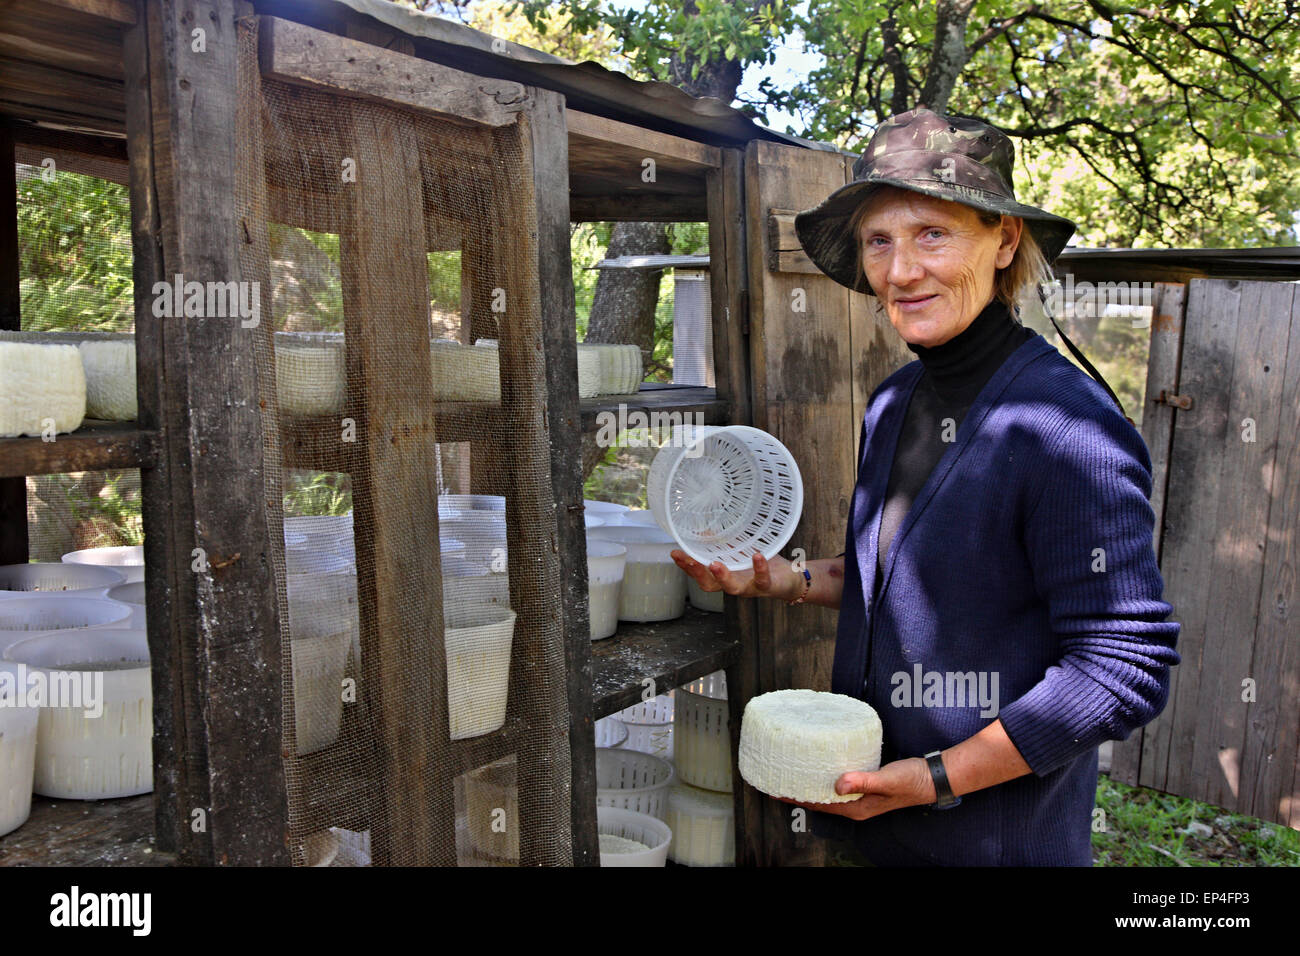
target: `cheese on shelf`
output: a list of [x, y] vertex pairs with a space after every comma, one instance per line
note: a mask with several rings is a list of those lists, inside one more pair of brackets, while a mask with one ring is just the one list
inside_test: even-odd
[[39, 436], [49, 429], [54, 433], [72, 432], [81, 425], [86, 409], [86, 381], [80, 353], [74, 345], [48, 345], [0, 340], [0, 437]]
[[86, 380], [86, 417], [106, 421], [134, 421], [138, 418], [136, 379], [136, 352], [133, 336], [120, 339], [84, 341], [78, 344]]
[[859, 799], [860, 794], [840, 795], [835, 792], [835, 781], [845, 772], [879, 769], [883, 727], [875, 711], [866, 703], [848, 696], [801, 689], [770, 692], [751, 699], [743, 713], [739, 751], [739, 770], [744, 780], [763, 793], [813, 803], [843, 803]]

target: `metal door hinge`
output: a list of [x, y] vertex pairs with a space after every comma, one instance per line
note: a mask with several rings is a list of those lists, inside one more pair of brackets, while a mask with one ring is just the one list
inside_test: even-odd
[[1162, 404], [1185, 410], [1191, 409], [1193, 401], [1191, 395], [1181, 395], [1171, 394], [1166, 390], [1162, 389], [1159, 394], [1153, 401], [1157, 404]]

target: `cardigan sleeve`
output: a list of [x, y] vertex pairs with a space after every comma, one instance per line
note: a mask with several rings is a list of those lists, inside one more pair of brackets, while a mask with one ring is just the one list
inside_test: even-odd
[[1035, 686], [999, 711], [1006, 732], [1034, 773], [1045, 775], [1109, 739], [1122, 740], [1162, 712], [1168, 697], [1170, 668], [1180, 662], [1174, 649], [1180, 626], [1166, 619], [1174, 608], [1162, 600], [1163, 584], [1153, 550], [1154, 515], [1148, 501], [1151, 489], [1150, 458], [1139, 434], [1117, 415], [1075, 420], [1047, 454], [1041, 490], [1025, 521], [1023, 536], [1037, 594], [1046, 602], [1059, 656]]

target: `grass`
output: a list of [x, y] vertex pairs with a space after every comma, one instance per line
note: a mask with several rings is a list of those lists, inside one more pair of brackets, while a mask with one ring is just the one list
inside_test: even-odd
[[1105, 829], [1093, 835], [1094, 866], [1300, 866], [1300, 833], [1285, 826], [1229, 812], [1219, 807], [1141, 787], [1129, 786], [1102, 775], [1097, 789], [1097, 806], [1105, 811]]
[[[1094, 866], [1123, 867], [1300, 866], [1300, 832], [1285, 826], [1229, 812], [1220, 807], [1142, 787], [1129, 786], [1102, 775], [1098, 782], [1096, 805], [1105, 811], [1103, 831], [1092, 834]], [[827, 866], [871, 866], [854, 847], [828, 840]]]

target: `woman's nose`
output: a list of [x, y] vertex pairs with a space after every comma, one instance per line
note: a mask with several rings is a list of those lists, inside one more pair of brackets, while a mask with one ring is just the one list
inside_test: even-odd
[[905, 243], [896, 243], [890, 253], [889, 267], [887, 275], [888, 280], [892, 285], [903, 287], [914, 283], [922, 276], [924, 271], [914, 250], [910, 249]]

